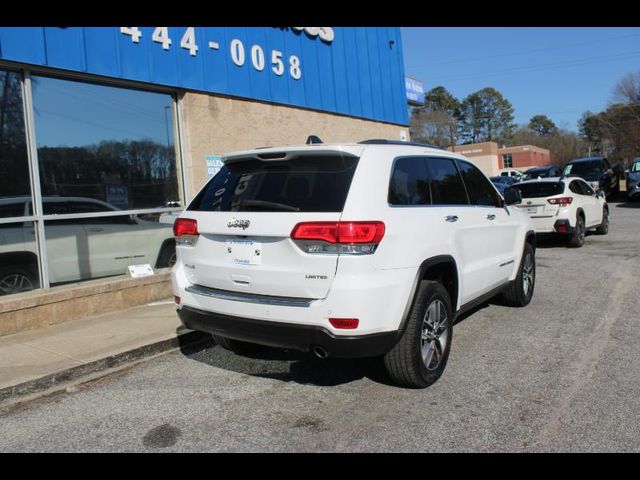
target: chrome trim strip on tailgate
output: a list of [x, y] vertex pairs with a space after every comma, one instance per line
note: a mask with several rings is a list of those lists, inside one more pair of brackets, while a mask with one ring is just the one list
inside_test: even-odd
[[269, 305], [304, 307], [309, 307], [315, 299], [270, 296], [266, 295], [260, 295], [237, 292], [233, 292], [196, 285], [192, 285], [185, 288], [187, 292], [209, 297], [227, 300], [262, 304]]

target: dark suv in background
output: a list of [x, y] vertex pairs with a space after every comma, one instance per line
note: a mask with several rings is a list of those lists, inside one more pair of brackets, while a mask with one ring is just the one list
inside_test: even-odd
[[607, 197], [619, 192], [620, 180], [622, 174], [622, 170], [619, 164], [612, 166], [606, 157], [589, 157], [587, 158], [581, 158], [572, 160], [566, 164], [563, 170], [563, 176], [567, 177], [574, 176], [582, 178], [595, 190], [603, 190]]
[[525, 180], [540, 178], [557, 177], [561, 176], [561, 168], [555, 165], [549, 165], [541, 167], [535, 167], [530, 169], [525, 172]]
[[640, 157], [634, 158], [634, 160], [629, 169], [627, 176], [627, 196], [629, 200], [636, 200], [640, 199]]

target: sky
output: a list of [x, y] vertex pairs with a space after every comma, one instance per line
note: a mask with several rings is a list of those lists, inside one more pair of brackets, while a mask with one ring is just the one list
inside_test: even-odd
[[402, 27], [402, 34], [405, 74], [422, 81], [426, 92], [437, 86], [443, 86], [460, 101], [473, 92], [492, 86], [513, 104], [516, 124], [526, 124], [533, 115], [546, 114], [559, 127], [577, 131], [577, 123], [584, 111], [600, 112], [612, 101], [612, 91], [616, 83], [627, 73], [640, 70], [640, 28], [614, 27], [609, 28], [561, 27], [461, 27]]

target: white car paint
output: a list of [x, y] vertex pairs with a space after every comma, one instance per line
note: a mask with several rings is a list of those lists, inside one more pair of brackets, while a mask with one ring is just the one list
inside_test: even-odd
[[[394, 159], [404, 156], [428, 156], [470, 161], [461, 155], [424, 146], [406, 145], [319, 144], [308, 146], [263, 149], [229, 154], [222, 159], [225, 163], [260, 154], [283, 153], [307, 155], [319, 152], [346, 152], [360, 157], [343, 210], [335, 213], [193, 211], [188, 208], [179, 217], [197, 220], [199, 237], [194, 245], [177, 245], [177, 262], [172, 271], [173, 294], [181, 299], [178, 308], [188, 307], [203, 311], [251, 319], [322, 327], [336, 336], [363, 335], [398, 330], [422, 262], [440, 255], [451, 255], [457, 264], [459, 285], [458, 298], [451, 299], [458, 308], [515, 279], [520, 263], [527, 233], [533, 231], [531, 220], [517, 208], [461, 205], [390, 206], [387, 197]], [[385, 234], [375, 253], [368, 255], [317, 255], [303, 252], [290, 237], [293, 227], [301, 221], [382, 221], [385, 226]], [[308, 306], [278, 305], [211, 297], [186, 290], [194, 285], [257, 296], [265, 295], [289, 299], [301, 298], [310, 300]], [[226, 241], [237, 237], [238, 233], [262, 245], [262, 263], [258, 265], [238, 265], [230, 263], [226, 255]], [[335, 329], [328, 321], [329, 317], [360, 318], [360, 324], [356, 330]], [[230, 229], [227, 224], [239, 219], [248, 220], [251, 225], [245, 230]], [[455, 222], [444, 221], [447, 216], [458, 216]]]
[[[556, 233], [556, 221], [567, 220], [573, 229], [576, 225], [579, 212], [583, 212], [585, 219], [585, 228], [592, 229], [597, 227], [603, 222], [604, 209], [608, 207], [604, 196], [599, 197], [590, 185], [580, 177], [551, 177], [525, 181], [514, 185], [517, 189], [518, 185], [554, 183], [561, 182], [564, 186], [562, 192], [554, 195], [525, 198], [518, 208], [526, 213], [531, 217], [537, 233]], [[572, 199], [570, 205], [560, 206], [551, 204], [550, 200], [568, 196]], [[586, 194], [578, 193], [577, 185], [583, 188]]]
[[[129, 265], [150, 263], [154, 267], [164, 242], [173, 238], [172, 225], [142, 220], [138, 217], [125, 215], [121, 216], [85, 218], [79, 219], [50, 221], [46, 223], [45, 230], [49, 275], [52, 284], [125, 274]], [[0, 255], [4, 255], [3, 265], [12, 264], [11, 255], [29, 253], [35, 258], [37, 254], [36, 234], [32, 221], [14, 224], [5, 224], [0, 226]], [[43, 202], [50, 204], [57, 202], [93, 204], [105, 211], [117, 209], [107, 203], [94, 199], [78, 197], [44, 197]], [[0, 200], [3, 205], [14, 204], [24, 204], [24, 216], [31, 215], [30, 197], [15, 197]]]

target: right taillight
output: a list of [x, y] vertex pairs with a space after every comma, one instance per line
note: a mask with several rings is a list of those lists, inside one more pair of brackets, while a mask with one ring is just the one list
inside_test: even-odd
[[561, 206], [559, 207], [567, 206], [571, 204], [573, 199], [572, 197], [560, 197], [558, 198], [551, 198], [547, 200], [549, 204], [556, 205]]
[[337, 253], [346, 254], [373, 254], [385, 233], [385, 226], [383, 222], [375, 221], [350, 221], [348, 222], [304, 222], [297, 224], [291, 232], [291, 236], [306, 253], [333, 254]]
[[173, 228], [174, 235], [177, 245], [184, 245], [193, 246], [196, 242], [199, 234], [198, 231], [197, 221], [195, 219], [183, 218], [178, 218], [175, 222]]

